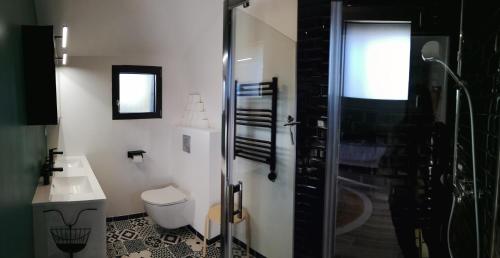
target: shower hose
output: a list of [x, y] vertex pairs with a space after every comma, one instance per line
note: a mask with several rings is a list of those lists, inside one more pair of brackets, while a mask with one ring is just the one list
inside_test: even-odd
[[[469, 92], [462, 81], [457, 78], [455, 78], [461, 88], [458, 90], [457, 105], [457, 111], [459, 110], [459, 100], [460, 90], [463, 90], [467, 99], [469, 109], [470, 121], [471, 152], [472, 163], [473, 181], [474, 209], [475, 217], [476, 239], [476, 257], [480, 258], [480, 242], [479, 221], [478, 196], [476, 167], [475, 146], [474, 118], [472, 102], [471, 97]], [[448, 222], [447, 235], [448, 248], [449, 252], [451, 258], [454, 258], [451, 246], [450, 237], [450, 230], [456, 204], [457, 200], [456, 194], [453, 192], [452, 204], [449, 218]], [[457, 115], [455, 123], [455, 137], [454, 148], [457, 148], [458, 140], [458, 130], [459, 112], [455, 112]], [[456, 188], [456, 179], [457, 175], [456, 171], [457, 167], [457, 160], [456, 156], [454, 157], [453, 180], [453, 187]], [[458, 153], [455, 150], [455, 155]]]

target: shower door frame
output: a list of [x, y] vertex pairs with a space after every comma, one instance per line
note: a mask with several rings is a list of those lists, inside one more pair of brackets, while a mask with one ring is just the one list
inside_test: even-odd
[[328, 97], [328, 121], [327, 144], [325, 182], [323, 232], [322, 254], [323, 258], [330, 258], [335, 256], [335, 245], [336, 227], [338, 172], [339, 165], [338, 160], [339, 155], [341, 102], [343, 77], [343, 27], [343, 0], [332, 0], [331, 3], [329, 52]]
[[232, 258], [233, 234], [232, 223], [228, 220], [233, 216], [233, 210], [228, 208], [233, 206], [234, 196], [230, 196], [234, 193], [231, 190], [233, 182], [234, 145], [235, 119], [233, 115], [235, 108], [235, 94], [233, 81], [233, 9], [239, 6], [249, 3], [249, 0], [224, 0], [223, 3], [223, 89], [222, 123], [221, 152], [222, 161], [221, 176], [221, 221], [220, 225], [221, 257], [228, 258]]
[[[329, 63], [328, 104], [328, 123], [327, 166], [325, 176], [325, 194], [323, 242], [322, 257], [329, 258], [334, 257], [335, 249], [335, 234], [337, 194], [338, 154], [338, 144], [340, 137], [340, 105], [342, 85], [342, 33], [343, 27], [342, 12], [343, 0], [331, 0], [331, 17]], [[232, 240], [233, 236], [232, 225], [229, 221], [232, 211], [227, 208], [232, 207], [233, 198], [231, 188], [233, 181], [234, 132], [235, 122], [233, 115], [235, 99], [233, 85], [233, 25], [233, 9], [250, 2], [250, 0], [224, 0], [223, 5], [223, 94], [221, 156], [222, 157], [221, 184], [221, 257], [232, 258]]]

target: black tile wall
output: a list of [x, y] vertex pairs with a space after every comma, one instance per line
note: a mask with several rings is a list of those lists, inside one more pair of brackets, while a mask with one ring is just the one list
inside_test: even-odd
[[[500, 95], [500, 4], [497, 0], [479, 5], [466, 1], [464, 17], [464, 42], [463, 65], [463, 78], [468, 81], [474, 107], [476, 147], [476, 162], [478, 177], [478, 187], [481, 193], [479, 204], [479, 213], [481, 244], [481, 257], [490, 257], [491, 237], [492, 229], [499, 226], [491, 224], [494, 209], [496, 178], [499, 171], [497, 164], [499, 156], [498, 147], [500, 105], [497, 101]], [[453, 232], [452, 245], [457, 258], [474, 257], [475, 236], [474, 217], [474, 202], [470, 198], [457, 205], [457, 219], [452, 227]], [[466, 99], [462, 96], [462, 103], [459, 132], [459, 163], [464, 168], [459, 172], [459, 177], [468, 181], [472, 180], [470, 122]], [[491, 257], [500, 257], [500, 253], [497, 249], [497, 255]]]
[[299, 0], [298, 21], [297, 66], [297, 89], [298, 93], [297, 110], [297, 120], [302, 122], [297, 129], [297, 162], [295, 190], [294, 254], [295, 257], [321, 257], [321, 249], [323, 222], [323, 204], [326, 144], [326, 129], [322, 124], [326, 124], [327, 115], [328, 67], [329, 54], [330, 0]]

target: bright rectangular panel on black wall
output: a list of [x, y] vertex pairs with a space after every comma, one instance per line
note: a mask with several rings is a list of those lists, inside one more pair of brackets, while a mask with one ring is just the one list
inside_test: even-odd
[[53, 26], [22, 26], [24, 81], [26, 101], [26, 123], [29, 125], [54, 125], [58, 123], [57, 106], [56, 81], [55, 76], [55, 62], [54, 47]]

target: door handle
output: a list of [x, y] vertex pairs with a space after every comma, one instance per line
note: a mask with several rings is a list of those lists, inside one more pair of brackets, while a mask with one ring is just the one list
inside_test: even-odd
[[[229, 194], [230, 201], [229, 205], [230, 213], [233, 216], [230, 216], [229, 221], [230, 223], [234, 223], [234, 216], [237, 215], [239, 219], [242, 219], [243, 211], [243, 203], [242, 205], [243, 199], [243, 185], [241, 181], [239, 181], [238, 184], [229, 186]], [[235, 193], [238, 193], [238, 209], [234, 210], [235, 201], [234, 198]]]
[[289, 126], [289, 127], [297, 125], [301, 123], [302, 122], [296, 121], [295, 122], [295, 118], [293, 116], [289, 115], [288, 115], [287, 119], [287, 123], [286, 123], [282, 126]]
[[243, 185], [242, 181], [239, 181], [238, 186], [239, 186], [239, 190], [238, 211], [237, 210], [238, 218], [241, 219], [242, 219], [243, 211]]
[[287, 122], [282, 126], [288, 126], [289, 128], [291, 143], [293, 145], [295, 144], [294, 139], [293, 131], [292, 130], [292, 126], [295, 126], [301, 123], [302, 122], [296, 121], [295, 121], [294, 117], [290, 115], [288, 115]]

